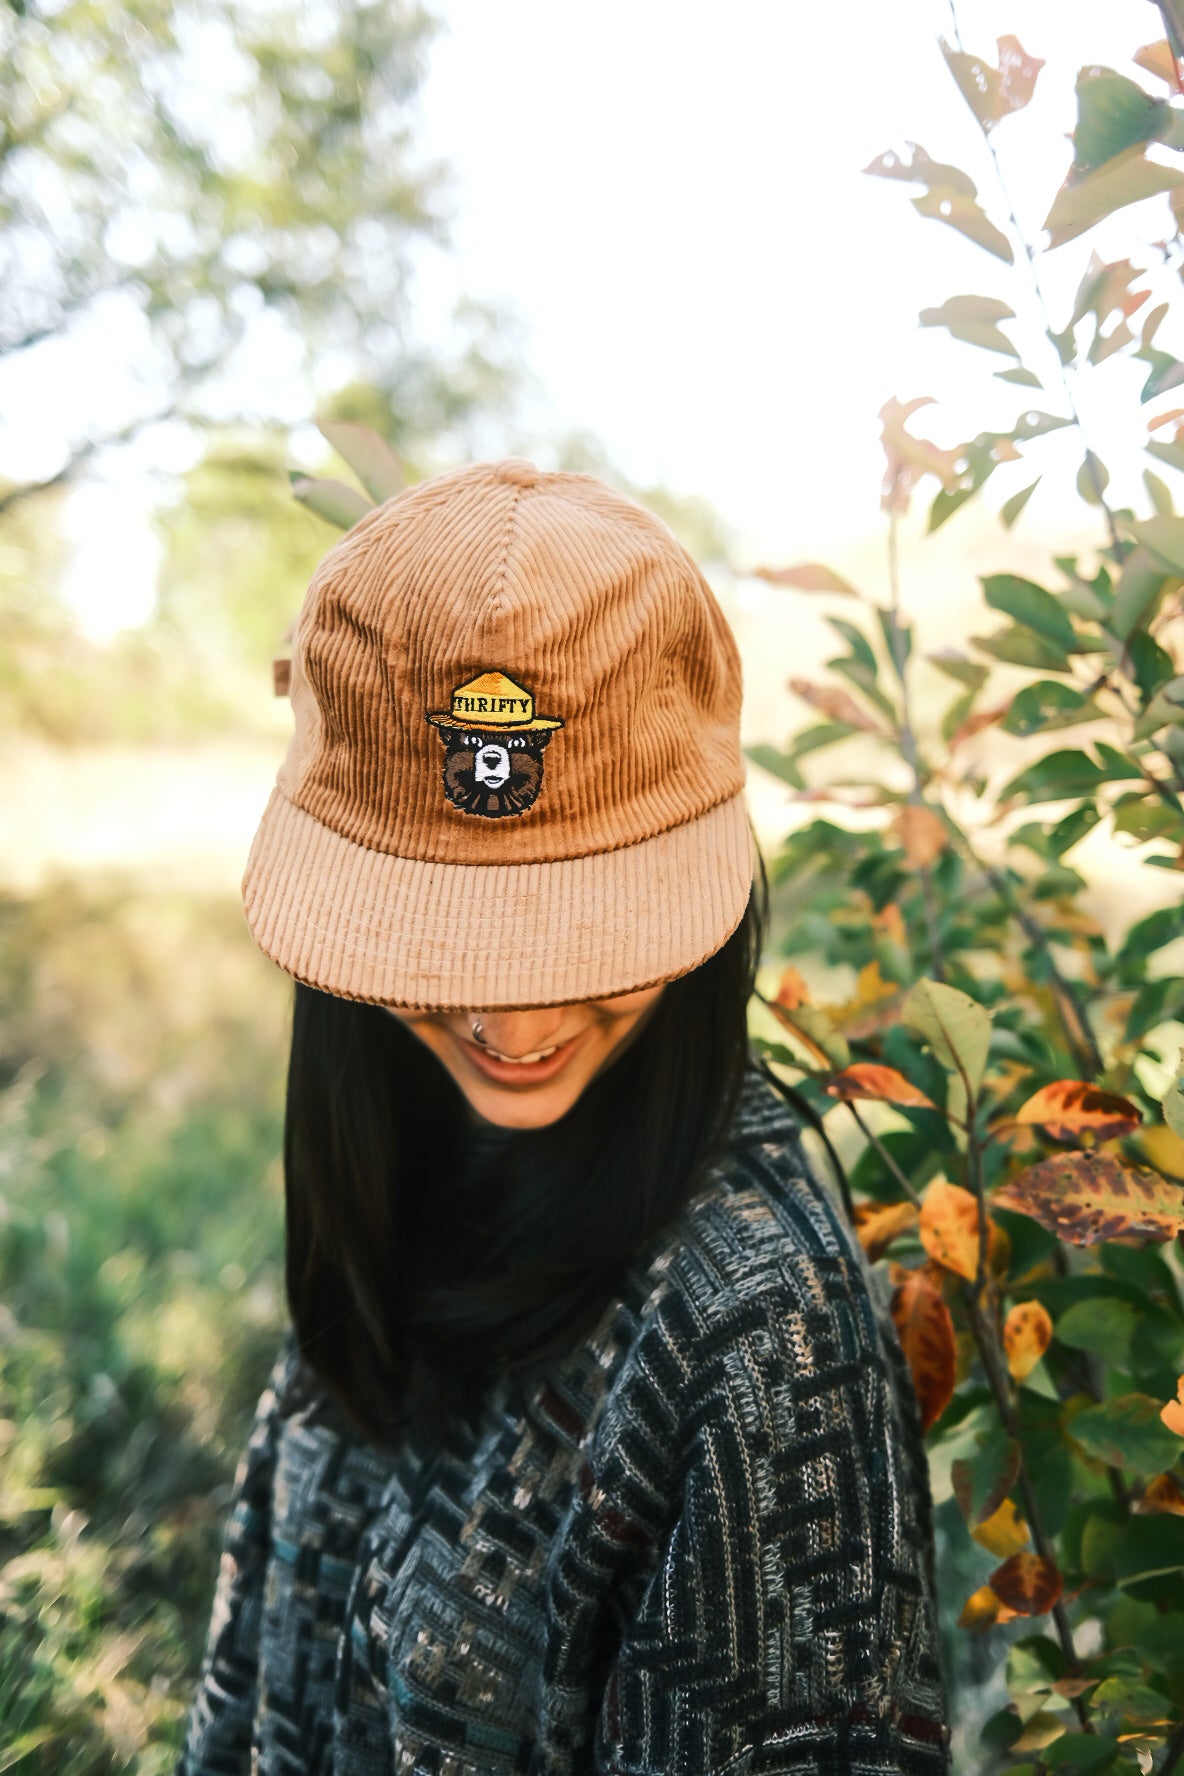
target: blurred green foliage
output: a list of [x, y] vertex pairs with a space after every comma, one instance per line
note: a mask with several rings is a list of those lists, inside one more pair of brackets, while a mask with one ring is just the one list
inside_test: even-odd
[[172, 1769], [208, 1618], [228, 1479], [244, 1443], [247, 1423], [275, 1353], [282, 1321], [281, 1079], [289, 997], [287, 983], [257, 955], [235, 904], [114, 886], [89, 890], [63, 883], [32, 900], [0, 899], [0, 993], [7, 1012], [0, 1040], [0, 1753], [0, 1768], [61, 1775]]

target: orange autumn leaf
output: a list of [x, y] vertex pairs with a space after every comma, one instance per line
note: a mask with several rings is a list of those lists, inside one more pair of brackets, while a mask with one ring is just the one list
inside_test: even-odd
[[923, 1198], [919, 1229], [921, 1242], [931, 1257], [944, 1268], [971, 1281], [976, 1278], [979, 1252], [978, 1207], [975, 1197], [969, 1192], [940, 1178], [930, 1183]]
[[935, 1109], [932, 1100], [893, 1068], [875, 1063], [855, 1063], [834, 1075], [825, 1088], [828, 1095], [844, 1101], [861, 1100], [881, 1101], [904, 1106]]
[[1011, 1609], [998, 1598], [988, 1585], [983, 1585], [971, 1594], [965, 1603], [958, 1619], [958, 1625], [972, 1629], [985, 1629], [997, 1623], [1014, 1619], [1019, 1612]]
[[1039, 1361], [1050, 1341], [1053, 1329], [1050, 1315], [1039, 1301], [1032, 1300], [1015, 1304], [1008, 1313], [1003, 1328], [1003, 1343], [1010, 1375], [1017, 1381], [1023, 1381]]
[[[908, 1270], [895, 1286], [891, 1301], [891, 1315], [909, 1366], [918, 1400], [924, 1429], [928, 1430], [949, 1404], [955, 1384], [955, 1340], [952, 1318], [942, 1295], [923, 1270]], [[899, 1266], [893, 1274], [893, 1280], [900, 1275]]]
[[809, 989], [800, 973], [794, 967], [786, 967], [780, 978], [774, 1002], [788, 1010], [795, 1010], [810, 1003]]
[[907, 928], [902, 914], [898, 906], [893, 901], [872, 916], [872, 929], [890, 941], [907, 948], [908, 941]]
[[1050, 1559], [1030, 1553], [1016, 1553], [1001, 1564], [990, 1577], [989, 1583], [996, 1596], [1017, 1614], [1031, 1616], [1047, 1613], [1061, 1596], [1063, 1582], [1059, 1570]]
[[944, 821], [932, 808], [918, 804], [907, 804], [900, 809], [887, 831], [903, 848], [910, 863], [916, 868], [928, 868], [949, 844], [949, 833]]
[[863, 1040], [897, 1021], [899, 1004], [903, 995], [901, 986], [883, 978], [878, 961], [874, 959], [859, 970], [855, 992], [852, 998], [829, 1009], [836, 1025], [848, 1040]]
[[1126, 1098], [1077, 1080], [1060, 1080], [1044, 1086], [1023, 1104], [1015, 1118], [1020, 1124], [1040, 1126], [1052, 1139], [1092, 1145], [1132, 1132], [1142, 1121], [1141, 1111]]
[[1176, 1400], [1167, 1403], [1160, 1412], [1161, 1420], [1169, 1430], [1184, 1438], [1184, 1374], [1178, 1380]]
[[909, 1201], [885, 1205], [861, 1202], [854, 1205], [857, 1237], [870, 1261], [874, 1262], [884, 1254], [895, 1239], [916, 1224], [919, 1212]]

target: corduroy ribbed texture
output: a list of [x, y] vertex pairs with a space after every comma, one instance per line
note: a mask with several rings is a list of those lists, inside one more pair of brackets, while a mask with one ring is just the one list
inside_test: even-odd
[[[248, 924], [264, 951], [300, 980], [349, 997], [426, 1009], [539, 1005], [612, 996], [685, 973], [719, 949], [742, 918], [755, 857], [744, 803], [739, 731], [741, 676], [736, 644], [711, 590], [691, 558], [654, 516], [588, 475], [546, 474], [517, 458], [437, 476], [375, 509], [330, 552], [314, 576], [295, 627], [290, 692], [296, 729], [249, 857], [243, 888]], [[465, 689], [476, 681], [507, 693], [492, 713]]]

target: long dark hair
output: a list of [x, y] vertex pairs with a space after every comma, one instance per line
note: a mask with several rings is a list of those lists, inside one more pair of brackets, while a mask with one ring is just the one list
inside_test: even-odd
[[666, 987], [638, 1034], [561, 1119], [545, 1128], [507, 1134], [492, 1162], [477, 1171], [469, 1164], [470, 1122], [461, 1091], [425, 1044], [386, 1010], [296, 984], [284, 1136], [287, 1298], [301, 1354], [349, 1422], [370, 1441], [395, 1445], [405, 1436], [435, 1439], [454, 1421], [474, 1418], [490, 1379], [499, 1371], [526, 1372], [571, 1348], [596, 1322], [624, 1265], [685, 1203], [726, 1139], [749, 1059], [747, 1013], [766, 932], [769, 893], [762, 865], [741, 924], [717, 954]]

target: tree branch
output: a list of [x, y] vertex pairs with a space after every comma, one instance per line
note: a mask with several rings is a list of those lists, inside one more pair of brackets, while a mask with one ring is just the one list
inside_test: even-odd
[[26, 500], [70, 482], [89, 461], [103, 450], [131, 441], [146, 429], [176, 416], [180, 410], [180, 403], [175, 401], [156, 412], [137, 418], [115, 432], [92, 438], [72, 450], [62, 465], [54, 474], [39, 481], [22, 483], [0, 492], [0, 516]]

